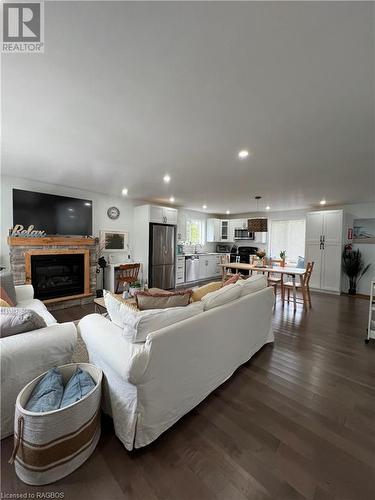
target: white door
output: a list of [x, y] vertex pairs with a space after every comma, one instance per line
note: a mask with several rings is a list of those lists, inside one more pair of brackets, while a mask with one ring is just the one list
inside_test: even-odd
[[323, 226], [324, 244], [341, 244], [342, 238], [342, 230], [343, 214], [341, 210], [337, 210], [335, 211], [331, 211], [323, 212], [324, 217], [323, 220]]
[[177, 210], [173, 208], [165, 207], [163, 207], [163, 214], [165, 223], [169, 224], [173, 224], [173, 225], [177, 224]]
[[150, 221], [153, 222], [158, 223], [162, 223], [164, 222], [163, 213], [163, 207], [157, 206], [150, 206]]
[[313, 242], [315, 243], [318, 242], [319, 244], [322, 234], [323, 236], [323, 218], [324, 220], [323, 212], [314, 212], [306, 214], [306, 244], [308, 245]]
[[321, 287], [322, 258], [323, 251], [320, 247], [320, 242], [314, 242], [306, 245], [305, 262], [314, 262], [314, 266], [310, 281], [310, 288], [320, 289]]
[[328, 291], [336, 292], [340, 292], [341, 286], [341, 244], [329, 244], [325, 243], [322, 258], [321, 283], [321, 289]]

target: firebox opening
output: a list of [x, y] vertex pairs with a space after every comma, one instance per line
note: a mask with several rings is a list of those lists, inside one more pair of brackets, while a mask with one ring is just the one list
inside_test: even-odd
[[34, 290], [34, 297], [43, 300], [67, 296], [79, 295], [84, 293], [84, 254], [49, 254], [47, 255], [31, 255], [31, 279]]

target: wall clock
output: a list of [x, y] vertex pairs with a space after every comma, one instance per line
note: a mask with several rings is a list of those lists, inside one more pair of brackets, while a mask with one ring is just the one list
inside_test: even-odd
[[120, 215], [120, 211], [117, 207], [113, 206], [113, 207], [108, 208], [107, 213], [108, 217], [113, 220], [114, 220], [118, 219]]

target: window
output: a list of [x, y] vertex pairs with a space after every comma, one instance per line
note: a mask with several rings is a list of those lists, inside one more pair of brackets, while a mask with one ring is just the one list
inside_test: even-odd
[[270, 220], [270, 227], [269, 253], [272, 258], [279, 258], [280, 251], [285, 250], [286, 252], [286, 257], [288, 261], [297, 262], [299, 256], [305, 256], [305, 220]]
[[204, 244], [205, 242], [204, 232], [205, 228], [205, 221], [201, 219], [188, 219], [186, 225], [186, 237], [189, 242], [194, 245], [199, 244]]

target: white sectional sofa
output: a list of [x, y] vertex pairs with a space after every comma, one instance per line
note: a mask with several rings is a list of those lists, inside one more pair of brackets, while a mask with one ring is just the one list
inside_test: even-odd
[[264, 345], [274, 340], [271, 324], [274, 299], [273, 290], [267, 286], [264, 276], [264, 288], [219, 306], [204, 311], [193, 317], [151, 333], [144, 343], [131, 343], [123, 337], [122, 329], [104, 317], [97, 314], [88, 315], [80, 321], [78, 328], [86, 344], [91, 362], [100, 367], [105, 374], [104, 393], [104, 410], [112, 416], [116, 434], [128, 450], [142, 447], [150, 443], [203, 400], [215, 389], [231, 376], [238, 367], [247, 361]]
[[77, 336], [76, 328], [74, 323], [58, 324], [55, 319], [40, 300], [34, 298], [34, 291], [32, 285], [15, 286], [17, 302], [16, 307], [31, 309], [37, 312], [45, 321], [47, 325], [45, 328], [11, 336], [0, 339], [1, 389], [1, 439], [13, 433], [14, 427], [14, 414], [16, 397], [22, 388], [34, 378], [50, 368], [71, 362]]

